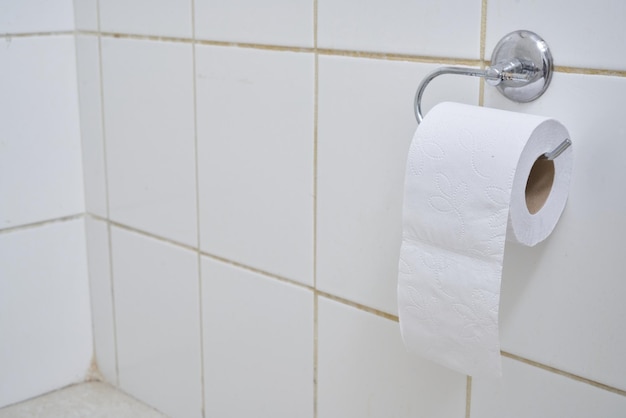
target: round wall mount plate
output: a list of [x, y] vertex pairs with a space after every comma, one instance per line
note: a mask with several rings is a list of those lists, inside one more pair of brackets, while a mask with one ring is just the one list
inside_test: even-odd
[[491, 61], [492, 66], [502, 62], [511, 62], [517, 59], [523, 62], [526, 71], [531, 75], [530, 79], [522, 81], [516, 80], [504, 80], [495, 87], [505, 96], [512, 101], [523, 103], [535, 100], [544, 93], [550, 83], [553, 70], [553, 58], [546, 42], [536, 34], [530, 31], [520, 30], [508, 34], [499, 41], [492, 54]]

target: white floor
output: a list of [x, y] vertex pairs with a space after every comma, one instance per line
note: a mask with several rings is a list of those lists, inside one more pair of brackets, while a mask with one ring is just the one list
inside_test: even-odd
[[72, 386], [53, 392], [16, 404], [0, 409], [0, 418], [116, 418], [167, 418], [165, 415], [121, 392], [106, 383], [96, 382], [90, 382]]

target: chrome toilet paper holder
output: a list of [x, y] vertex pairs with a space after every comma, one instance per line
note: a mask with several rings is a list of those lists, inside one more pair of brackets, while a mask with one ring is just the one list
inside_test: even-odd
[[[494, 86], [507, 98], [518, 103], [526, 103], [537, 99], [545, 92], [551, 81], [553, 70], [553, 59], [547, 43], [539, 36], [531, 31], [519, 30], [508, 34], [501, 39], [495, 47], [491, 57], [491, 65], [484, 69], [447, 66], [438, 68], [427, 75], [420, 84], [416, 92], [414, 102], [414, 110], [418, 124], [422, 122], [421, 100], [426, 86], [436, 77], [445, 74], [453, 74], [484, 78], [487, 84]], [[543, 158], [550, 160], [555, 159], [571, 145], [571, 139], [566, 139], [553, 150], [544, 154]]]

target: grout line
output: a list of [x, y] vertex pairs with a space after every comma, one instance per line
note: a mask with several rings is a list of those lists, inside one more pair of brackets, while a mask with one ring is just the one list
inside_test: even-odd
[[318, 183], [318, 131], [319, 87], [319, 55], [317, 51], [317, 0], [314, 0], [314, 44], [315, 48], [314, 61], [314, 97], [313, 120], [313, 206], [313, 286], [317, 288], [317, 205]]
[[481, 7], [481, 11], [480, 34], [480, 59], [484, 64], [485, 58], [486, 37], [487, 19], [487, 0], [482, 0]]
[[45, 220], [26, 224], [9, 227], [0, 230], [0, 234], [5, 234], [23, 230], [31, 229], [52, 224], [70, 221], [82, 218], [84, 217], [84, 213], [78, 213], [80, 214], [75, 214], [52, 219]]
[[61, 31], [41, 32], [19, 33], [0, 33], [0, 39], [5, 38], [9, 41], [14, 38], [40, 37], [45, 36], [53, 36], [74, 35], [79, 32], [74, 30], [68, 31]]
[[231, 260], [212, 254], [205, 252], [200, 251], [201, 255], [234, 267], [245, 270], [249, 272], [258, 274], [263, 276], [267, 278], [271, 278], [279, 281], [315, 292], [315, 290], [312, 286], [287, 278], [259, 269]]
[[[485, 58], [486, 36], [487, 18], [487, 0], [482, 0], [481, 5], [481, 11], [480, 34], [480, 44], [479, 48], [480, 52], [480, 58], [481, 62], [480, 67], [481, 69], [485, 69], [486, 65]], [[484, 103], [485, 82], [483, 77], [480, 77], [479, 82], [479, 90], [478, 105], [483, 107]]]
[[319, 333], [318, 322], [318, 294], [316, 290], [317, 286], [317, 199], [318, 185], [317, 180], [318, 158], [318, 119], [319, 87], [319, 54], [317, 42], [318, 10], [318, 2], [315, 0], [313, 2], [314, 14], [314, 85], [314, 113], [313, 117], [314, 121], [313, 130], [313, 283], [314, 281], [313, 306], [313, 418], [318, 418], [318, 337]]
[[571, 373], [560, 369], [528, 359], [505, 351], [501, 351], [502, 356], [539, 368], [543, 370], [557, 374], [595, 387], [601, 389], [623, 396], [626, 396], [626, 390], [619, 389], [606, 384]]
[[[447, 65], [483, 66], [489, 63], [484, 56], [485, 52], [486, 22], [486, 8], [487, 0], [483, 0], [484, 6], [484, 11], [481, 17], [481, 44], [480, 59], [472, 59], [448, 57], [428, 56], [379, 52], [318, 48], [315, 41], [314, 47], [303, 47], [222, 41], [193, 39], [189, 38], [159, 36], [78, 30], [75, 34], [97, 36], [121, 39], [128, 39], [185, 43], [210, 46], [229, 47], [301, 53], [317, 53], [318, 55], [363, 58], [380, 60], [438, 64]], [[626, 70], [612, 70], [591, 68], [560, 66], [555, 66], [555, 72], [578, 74], [626, 77]], [[37, 36], [55, 34], [71, 34], [75, 32], [59, 32], [57, 33], [29, 34], [31, 36]], [[0, 37], [13, 37], [18, 35], [0, 35]]]
[[626, 77], [626, 70], [616, 70], [596, 69], [582, 68], [578, 67], [560, 66], [555, 66], [554, 69], [555, 72], [575, 74], [591, 75], [614, 76], [622, 77]]
[[314, 97], [313, 120], [313, 203], [313, 286], [317, 288], [317, 213], [318, 173], [318, 119], [319, 97], [319, 55], [317, 52], [317, 0], [313, 0], [314, 8], [314, 47], [315, 51], [314, 58]]
[[[339, 56], [394, 61], [399, 61], [448, 65], [482, 66], [490, 63], [485, 57], [484, 42], [481, 42], [480, 59], [471, 59], [448, 57], [429, 56], [365, 51], [330, 49], [326, 48], [321, 49], [316, 46], [312, 48], [280, 45], [259, 44], [209, 40], [201, 40], [189, 38], [173, 37], [105, 32], [85, 30], [30, 33], [6, 34], [0, 34], [0, 39], [5, 38], [9, 41], [13, 38], [50, 36], [69, 35], [88, 35], [113, 38], [185, 43], [204, 45], [279, 51], [305, 53], [314, 53], [327, 56]], [[564, 66], [555, 66], [554, 71], [560, 73], [626, 77], [626, 70], [618, 70]], [[481, 38], [485, 37], [483, 25], [486, 25], [486, 9], [483, 17], [481, 17]], [[486, 8], [487, 0], [483, 0], [483, 8]]]
[[318, 300], [319, 298], [317, 292], [314, 292], [313, 297], [313, 418], [317, 418], [318, 414], [318, 365], [319, 361], [318, 348], [319, 326], [318, 315]]
[[[314, 103], [313, 126], [313, 231], [313, 287], [317, 290], [317, 219], [318, 171], [318, 138], [319, 82], [319, 64], [318, 41], [318, 0], [313, 0], [313, 42], [315, 54], [314, 55]], [[318, 294], [314, 289], [313, 296], [313, 391], [313, 418], [318, 418], [318, 337], [319, 333], [318, 328]]]
[[472, 377], [467, 375], [466, 380], [466, 405], [465, 418], [470, 418], [471, 412], [471, 407], [472, 385]]
[[322, 296], [326, 298], [358, 309], [375, 315], [395, 322], [399, 322], [398, 317], [380, 310], [358, 303], [323, 291], [316, 290], [316, 295]]
[[201, 395], [201, 416], [205, 417], [206, 412], [205, 387], [204, 335], [203, 312], [204, 312], [203, 303], [202, 270], [200, 247], [201, 232], [200, 231], [200, 204], [199, 169], [198, 146], [198, 126], [197, 97], [197, 75], [196, 46], [195, 5], [195, 1], [191, 0], [191, 25], [193, 42], [192, 43], [192, 69], [193, 103], [194, 129], [195, 190], [196, 198], [196, 213], [197, 251], [198, 290], [199, 324], [200, 328], [199, 332], [200, 338], [200, 361]]
[[115, 350], [115, 371], [116, 387], [120, 385], [119, 371], [117, 327], [117, 315], [116, 313], [114, 269], [112, 245], [112, 235], [110, 217], [109, 180], [106, 138], [105, 116], [104, 103], [104, 77], [103, 70], [101, 24], [100, 11], [100, 0], [96, 0], [97, 22], [98, 58], [99, 74], [100, 106], [102, 133], [102, 151], [104, 166], [105, 196], [106, 206], [106, 217], [105, 219], [107, 227], [107, 233], [109, 260], [110, 289], [111, 293], [111, 305], [113, 329], [113, 339]]

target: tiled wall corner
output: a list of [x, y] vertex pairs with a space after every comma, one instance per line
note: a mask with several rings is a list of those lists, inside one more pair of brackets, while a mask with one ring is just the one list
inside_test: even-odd
[[81, 218], [65, 222], [58, 222], [38, 227], [0, 233], [0, 336], [0, 407], [32, 397], [84, 379], [92, 359], [92, 327], [89, 302], [89, 287], [87, 272], [84, 223]]
[[86, 242], [89, 276], [91, 309], [94, 338], [94, 352], [96, 363], [100, 372], [106, 381], [112, 384], [118, 384], [116, 343], [113, 300], [113, 292], [111, 276], [109, 245], [109, 230], [106, 222], [92, 217], [85, 217]]
[[85, 211], [103, 217], [108, 215], [106, 192], [106, 173], [104, 151], [102, 117], [100, 64], [98, 39], [94, 36], [76, 35], [76, 51], [78, 86], [78, 93], [80, 108], [80, 126], [82, 149], [85, 202]]
[[194, 106], [192, 54], [191, 45], [178, 43], [106, 38], [102, 40], [102, 68], [109, 198], [110, 216], [112, 220], [188, 245], [196, 245], [197, 240], [194, 129]]
[[119, 374], [119, 384], [121, 389], [174, 418], [194, 418], [202, 416], [201, 357], [199, 290], [199, 277], [197, 255], [189, 250], [112, 226], [112, 257]]
[[56, 36], [13, 38], [3, 38], [0, 51], [0, 111], [2, 118], [0, 125], [0, 189], [2, 197], [0, 201], [0, 228], [14, 227], [80, 213], [84, 210], [82, 173], [75, 51], [74, 38], [69, 35]]
[[313, 418], [313, 336], [313, 292], [309, 289], [283, 282], [208, 258], [202, 258], [202, 286], [205, 398], [205, 415], [211, 417], [296, 417]]
[[312, 54], [206, 46], [198, 46], [196, 75], [198, 127], [198, 159], [201, 249], [206, 252], [306, 284], [312, 284], [313, 246], [313, 146], [314, 62]]

